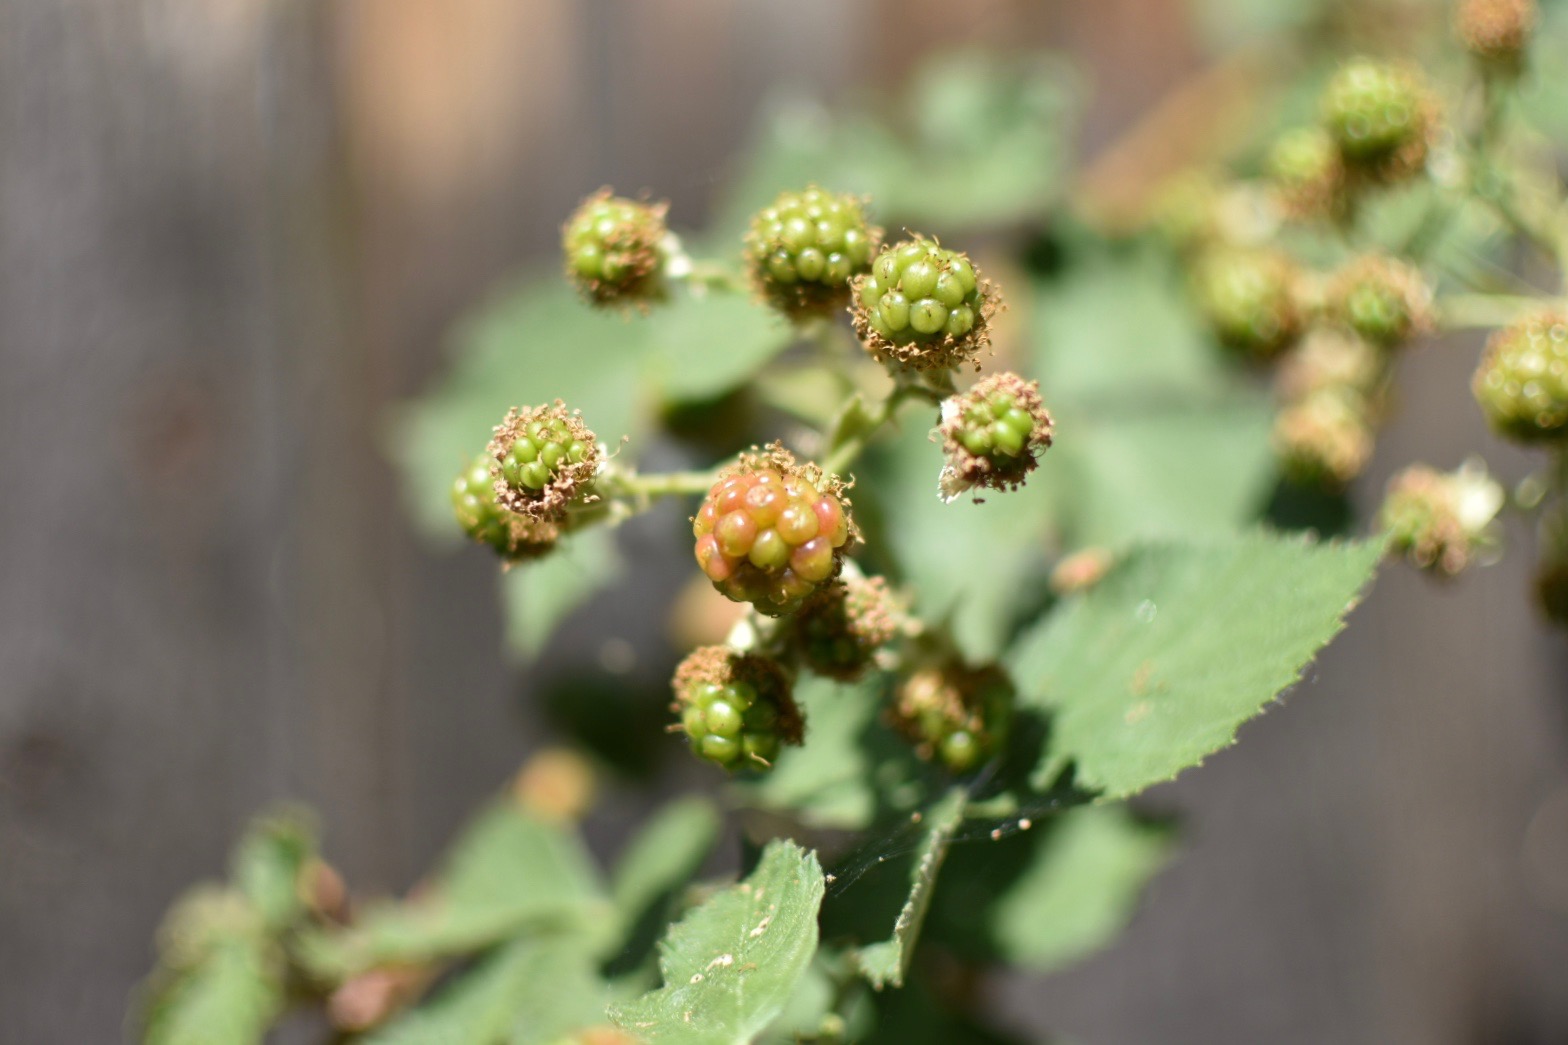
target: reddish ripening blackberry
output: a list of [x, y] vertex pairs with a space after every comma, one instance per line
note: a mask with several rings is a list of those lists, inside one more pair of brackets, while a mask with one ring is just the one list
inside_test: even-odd
[[741, 456], [738, 462], [721, 473], [693, 520], [696, 561], [718, 590], [734, 601], [751, 603], [759, 612], [779, 617], [798, 609], [807, 598], [838, 574], [844, 555], [856, 536], [843, 483], [814, 465], [798, 465], [789, 452], [776, 445]]

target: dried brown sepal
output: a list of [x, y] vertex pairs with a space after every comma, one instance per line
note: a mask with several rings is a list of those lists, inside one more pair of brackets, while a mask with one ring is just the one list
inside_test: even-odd
[[539, 559], [553, 551], [562, 533], [560, 524], [511, 513], [508, 519], [508, 547], [502, 552], [504, 568]]
[[[1038, 382], [1026, 380], [1014, 372], [1002, 372], [982, 379], [968, 391], [943, 401], [938, 433], [942, 436], [945, 465], [939, 481], [942, 496], [948, 500], [976, 487], [1005, 491], [1018, 488], [1036, 466], [1038, 456], [1053, 444], [1054, 423], [1040, 396]], [[984, 434], [976, 443], [973, 419], [980, 411], [991, 415], [991, 423], [1006, 423], [992, 415], [992, 405], [1003, 403], [1028, 415], [1031, 422], [1021, 453], [1004, 454], [992, 444], [987, 451]]]
[[[513, 407], [495, 430], [486, 450], [497, 503], [504, 509], [538, 522], [557, 523], [565, 517], [568, 506], [575, 502], [593, 500], [590, 490], [601, 459], [596, 435], [583, 423], [580, 412], [568, 409], [558, 398], [553, 404], [535, 407]], [[537, 490], [509, 483], [503, 473], [503, 461], [519, 439], [526, 437], [529, 427], [536, 422], [562, 425], [573, 440], [584, 447], [582, 459], [576, 462], [564, 458], [556, 465], [543, 487]], [[531, 530], [522, 534], [525, 540], [546, 536], [543, 531]]]
[[806, 664], [818, 674], [845, 681], [856, 679], [872, 664], [878, 651], [891, 642], [911, 625], [905, 606], [882, 577], [850, 577], [832, 583], [812, 596], [791, 620], [791, 640]]

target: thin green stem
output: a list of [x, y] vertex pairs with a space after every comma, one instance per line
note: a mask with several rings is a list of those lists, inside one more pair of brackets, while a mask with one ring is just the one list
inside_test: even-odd
[[[908, 400], [919, 398], [938, 404], [943, 397], [941, 392], [923, 384], [900, 381], [880, 404], [875, 412], [857, 421], [848, 433], [843, 431], [844, 421], [829, 440], [829, 453], [822, 466], [826, 472], [841, 474], [859, 457], [874, 436], [884, 427], [893, 421], [900, 406]], [[841, 415], [847, 420], [849, 404]]]
[[1498, 327], [1507, 325], [1549, 303], [1550, 299], [1524, 295], [1456, 294], [1443, 297], [1436, 302], [1437, 323], [1441, 328], [1449, 330]]
[[735, 271], [721, 262], [690, 259], [690, 267], [682, 278], [691, 284], [732, 293], [744, 294], [750, 292], [750, 287], [743, 274]]

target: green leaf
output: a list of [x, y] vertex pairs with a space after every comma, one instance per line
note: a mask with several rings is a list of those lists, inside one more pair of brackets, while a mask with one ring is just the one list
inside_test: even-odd
[[972, 960], [1023, 965], [1042, 973], [1058, 970], [1109, 944], [1124, 929], [1148, 880], [1166, 863], [1173, 849], [1173, 833], [1168, 827], [1141, 822], [1120, 804], [1079, 807], [1035, 821], [1030, 829], [1009, 834], [998, 841], [955, 847], [930, 913], [928, 934]]
[[143, 1039], [146, 1045], [205, 1045], [218, 1041], [240, 1045], [262, 1042], [270, 1025], [283, 1010], [284, 996], [277, 960], [270, 943], [261, 937], [236, 935], [216, 943], [196, 965], [168, 977], [161, 987], [155, 987]]
[[485, 948], [529, 926], [568, 928], [603, 934], [610, 925], [610, 906], [603, 896], [596, 870], [577, 836], [556, 825], [537, 820], [514, 803], [500, 800], [481, 813], [456, 844], [434, 880], [409, 900], [371, 907], [347, 930], [309, 934], [300, 947], [307, 964], [320, 976], [338, 980], [372, 967], [394, 961], [426, 961]]
[[888, 985], [902, 987], [915, 947], [952, 835], [962, 823], [967, 796], [964, 789], [956, 788], [928, 810], [924, 818], [925, 834], [910, 870], [910, 886], [908, 899], [899, 914], [889, 939], [865, 946], [854, 954], [855, 965], [878, 990]]
[[911, 587], [918, 616], [927, 621], [946, 621], [961, 651], [977, 663], [992, 659], [1001, 651], [1020, 612], [1037, 599], [1045, 578], [1047, 539], [1057, 513], [1052, 483], [1042, 477], [1056, 466], [1049, 451], [1025, 487], [1007, 493], [987, 493], [982, 504], [966, 496], [945, 504], [938, 495], [938, 479], [943, 463], [941, 448], [928, 438], [928, 428], [911, 420], [895, 440], [874, 448], [862, 470], [874, 477], [852, 495], [864, 499], [887, 524], [875, 542], [893, 553], [897, 575]]
[[880, 810], [914, 810], [929, 792], [932, 771], [915, 757], [909, 744], [892, 733], [880, 719], [880, 692], [886, 681], [878, 676], [851, 685], [807, 675], [796, 684], [794, 696], [805, 714], [809, 740], [801, 747], [785, 748], [771, 773], [734, 786], [742, 802], [753, 807], [784, 812], [808, 826], [854, 830], [870, 827]]
[[1058, 413], [1059, 442], [1041, 465], [1051, 464], [1050, 479], [1058, 484], [1062, 531], [1071, 547], [1117, 547], [1137, 538], [1198, 536], [1233, 532], [1262, 511], [1277, 472], [1269, 441], [1274, 411], [1265, 396], [1240, 394], [1215, 401], [1155, 402], [1140, 410], [1125, 401], [1105, 410], [1065, 409]]
[[578, 532], [564, 539], [549, 555], [532, 562], [523, 563], [505, 572], [501, 579], [502, 599], [506, 614], [506, 636], [511, 649], [525, 662], [538, 657], [558, 625], [570, 614], [617, 580], [624, 570], [612, 530], [601, 527]]
[[609, 1010], [614, 1023], [649, 1041], [677, 1041], [694, 1045], [742, 1045], [760, 1033], [784, 1008], [807, 969], [818, 944], [817, 914], [825, 888], [816, 856], [787, 841], [776, 840], [768, 844], [757, 867], [746, 880], [715, 895], [674, 924], [661, 947], [661, 964], [665, 986]]
[[1274, 482], [1275, 466], [1268, 440], [1273, 411], [1265, 393], [1236, 379], [1196, 319], [1179, 280], [1164, 257], [1140, 244], [1107, 245], [1096, 242], [1068, 246], [1073, 264], [1066, 277], [1037, 287], [1031, 323], [1035, 365], [1045, 400], [1056, 421], [1056, 442], [1029, 483], [1049, 485], [1061, 536], [1068, 547], [1116, 546], [1138, 537], [1207, 535], [1234, 531], [1258, 515]]
[[513, 940], [491, 953], [434, 997], [365, 1039], [369, 1045], [549, 1045], [567, 1033], [604, 1022], [604, 1009], [612, 997], [611, 988], [598, 977], [591, 950], [580, 937], [546, 935]]
[[276, 931], [288, 927], [303, 909], [304, 904], [299, 886], [304, 867], [317, 853], [317, 841], [314, 820], [306, 811], [295, 808], [283, 808], [257, 818], [246, 831], [231, 857], [231, 874], [237, 886], [257, 910], [269, 929]]
[[1006, 658], [1024, 704], [1050, 714], [1049, 746], [1031, 781], [1044, 789], [1069, 762], [1076, 766], [1075, 784], [1110, 798], [1125, 797], [1167, 779], [1234, 741], [1236, 728], [1297, 680], [1306, 663], [1342, 628], [1344, 615], [1356, 604], [1380, 557], [1381, 543], [1315, 544], [1306, 539], [1257, 533], [1203, 544], [1154, 543], [1133, 549], [1099, 584], [1026, 632]]
[[747, 295], [736, 293], [714, 292], [701, 295], [681, 294], [642, 321], [650, 338], [649, 378], [670, 402], [707, 401], [742, 385], [793, 341], [793, 331], [783, 319]]
[[636, 835], [618, 861], [612, 878], [611, 895], [622, 916], [630, 923], [642, 916], [650, 906], [658, 904], [690, 880], [710, 852], [721, 824], [719, 812], [713, 802], [700, 796], [689, 796], [669, 803]]

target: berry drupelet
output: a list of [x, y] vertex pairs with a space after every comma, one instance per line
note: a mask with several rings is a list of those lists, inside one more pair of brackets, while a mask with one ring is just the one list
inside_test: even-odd
[[798, 609], [806, 599], [838, 574], [843, 558], [856, 536], [842, 482], [814, 465], [797, 465], [791, 453], [776, 445], [741, 456], [738, 462], [721, 473], [693, 520], [696, 560], [717, 590], [734, 601], [751, 603], [759, 612], [780, 617]]

